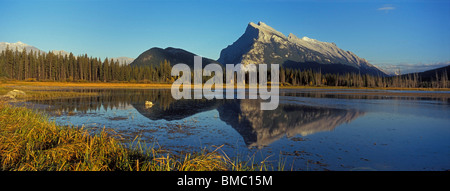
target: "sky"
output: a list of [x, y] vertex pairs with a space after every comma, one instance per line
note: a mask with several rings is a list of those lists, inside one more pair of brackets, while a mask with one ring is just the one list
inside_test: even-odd
[[15, 42], [20, 41], [45, 51], [54, 50], [64, 50], [77, 55], [86, 53], [90, 56], [103, 58], [119, 57], [123, 56], [135, 58], [141, 53], [153, 47], [174, 47], [183, 49], [208, 58], [218, 59], [222, 49], [236, 41], [244, 32], [249, 22], [263, 22], [286, 35], [293, 33], [300, 38], [304, 36], [326, 42], [334, 42], [342, 49], [351, 51], [375, 65], [388, 70], [399, 68], [403, 70], [422, 70], [450, 64], [450, 0], [397, 0], [393, 1], [373, 0], [317, 0], [190, 0], [133, 0], [129, 1], [85, 0], [0, 0], [0, 42]]

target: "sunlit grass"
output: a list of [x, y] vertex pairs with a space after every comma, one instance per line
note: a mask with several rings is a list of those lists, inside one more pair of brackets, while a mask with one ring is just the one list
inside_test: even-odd
[[4, 83], [0, 83], [0, 87], [23, 87], [29, 89], [39, 90], [43, 88], [53, 89], [56, 88], [170, 88], [172, 84], [154, 83], [149, 84], [143, 83], [127, 83], [123, 82], [119, 83], [101, 82], [34, 82], [14, 81], [9, 81]]
[[[50, 90], [52, 91], [44, 90], [35, 90], [28, 88], [20, 88], [19, 90], [23, 91], [26, 93], [23, 95], [17, 95], [16, 99], [19, 100], [41, 100], [59, 98], [70, 98], [74, 97], [91, 96], [95, 96], [99, 94], [96, 92], [86, 92], [68, 91], [64, 91]], [[10, 91], [14, 90], [16, 88], [4, 87], [0, 87], [0, 96], [7, 94]]]
[[[7, 81], [0, 84], [0, 96], [2, 92], [1, 87], [12, 87], [23, 88], [29, 90], [53, 90], [73, 88], [115, 88], [119, 89], [124, 88], [147, 89], [158, 88], [158, 89], [165, 88], [171, 88], [172, 84], [164, 83], [135, 83], [119, 82], [115, 83], [109, 82], [36, 82], [14, 81]], [[450, 91], [450, 88], [423, 88], [389, 87], [357, 87], [335, 86], [310, 86], [288, 85], [280, 85], [279, 88], [282, 89], [368, 89], [373, 90], [401, 90], [424, 91]], [[195, 88], [193, 83], [190, 88]], [[244, 86], [248, 89], [248, 83]], [[226, 88], [225, 83], [222, 88]]]

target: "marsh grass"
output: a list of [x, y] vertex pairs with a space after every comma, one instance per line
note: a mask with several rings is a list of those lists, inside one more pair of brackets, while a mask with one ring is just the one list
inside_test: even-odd
[[190, 153], [177, 157], [169, 152], [153, 147], [149, 147], [137, 137], [129, 144], [122, 143], [118, 134], [104, 129], [100, 132], [93, 133], [85, 129], [72, 126], [61, 126], [50, 120], [46, 115], [27, 108], [13, 106], [0, 102], [0, 163], [2, 171], [189, 171], [264, 170], [265, 168], [253, 164], [249, 165], [229, 158], [219, 152], [221, 146], [212, 151], [204, 149], [200, 152]]
[[[14, 81], [8, 81], [4, 80], [0, 85], [0, 91], [2, 87], [12, 87], [28, 89], [33, 90], [38, 90], [49, 89], [56, 90], [74, 88], [100, 88], [123, 89], [127, 89], [131, 88], [138, 89], [151, 89], [155, 88], [159, 89], [163, 89], [165, 88], [170, 89], [172, 84], [162, 83], [134, 83], [120, 82], [116, 83], [108, 82], [49, 82], [36, 82]], [[279, 88], [282, 89], [357, 89], [380, 90], [400, 90], [423, 91], [450, 91], [450, 88], [418, 88], [396, 87], [358, 87], [336, 86], [326, 86], [324, 85], [318, 86], [290, 85], [280, 85]], [[248, 84], [246, 84], [246, 88], [248, 88]], [[193, 84], [190, 88], [194, 88]], [[269, 81], [268, 84], [272, 84]], [[223, 87], [225, 89], [225, 83]]]
[[[16, 98], [18, 101], [37, 100], [45, 100], [50, 99], [67, 98], [79, 97], [88, 96], [95, 96], [100, 95], [96, 92], [84, 92], [70, 91], [46, 90], [44, 89], [38, 90], [23, 88], [18, 89], [21, 90], [25, 92], [25, 95], [18, 94]], [[10, 91], [14, 90], [15, 88], [4, 87], [0, 87], [0, 96], [7, 94]]]
[[0, 106], [0, 153], [2, 170], [49, 170], [53, 171], [66, 170], [74, 171], [93, 170], [133, 170], [137, 160], [148, 158], [148, 155], [133, 155], [132, 150], [128, 150], [119, 144], [115, 139], [108, 136], [106, 131], [103, 131], [97, 135], [92, 136], [84, 128], [64, 127], [59, 126], [52, 122], [48, 121], [47, 117], [41, 114], [25, 108], [14, 107], [2, 104]]
[[138, 89], [142, 88], [146, 89], [159, 88], [157, 89], [166, 88], [171, 88], [171, 84], [166, 84], [154, 83], [150, 84], [140, 83], [124, 83], [126, 82], [118, 83], [96, 82], [84, 82], [86, 83], [80, 82], [35, 82], [13, 81], [8, 81], [10, 82], [0, 83], [0, 86], [5, 87], [23, 88], [32, 90], [53, 89], [51, 90], [66, 89], [76, 88], [78, 89], [91, 88], [108, 89], [112, 88], [113, 89], [117, 88], [119, 89], [123, 88], [127, 89], [132, 88]]

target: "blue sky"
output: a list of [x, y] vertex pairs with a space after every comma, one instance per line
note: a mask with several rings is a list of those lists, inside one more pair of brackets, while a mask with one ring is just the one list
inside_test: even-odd
[[239, 38], [245, 30], [248, 23], [262, 21], [286, 35], [292, 33], [299, 37], [307, 36], [321, 41], [334, 42], [342, 49], [351, 51], [373, 64], [386, 68], [402, 67], [407, 68], [431, 67], [450, 64], [450, 1], [429, 0], [417, 1], [343, 0], [339, 1], [323, 0], [319, 1], [305, 0], [192, 0], [114, 1], [98, 0], [90, 1], [62, 0], [64, 1], [48, 0], [44, 1], [38, 0], [23, 1], [11, 0], [0, 0], [0, 42], [14, 42], [21, 41], [43, 50], [63, 50], [79, 54], [87, 54], [94, 57], [117, 57], [124, 56], [136, 58], [142, 52], [153, 47], [175, 47], [182, 48], [202, 56], [218, 59], [221, 50]]

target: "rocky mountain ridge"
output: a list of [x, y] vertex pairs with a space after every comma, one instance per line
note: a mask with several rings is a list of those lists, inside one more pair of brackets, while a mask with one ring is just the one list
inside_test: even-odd
[[[250, 21], [243, 35], [236, 41], [221, 51], [220, 57], [217, 61], [223, 64], [231, 64], [241, 63], [245, 65], [252, 63], [255, 64], [279, 64], [283, 65], [286, 62], [296, 62], [300, 69], [302, 63], [309, 63], [343, 65], [351, 66], [358, 70], [363, 74], [386, 75], [385, 72], [371, 64], [366, 60], [349, 51], [342, 50], [334, 43], [324, 42], [306, 37], [299, 38], [291, 33], [286, 37], [285, 35], [264, 23], [260, 22], [256, 24]], [[296, 65], [289, 64], [289, 67], [296, 67]]]

